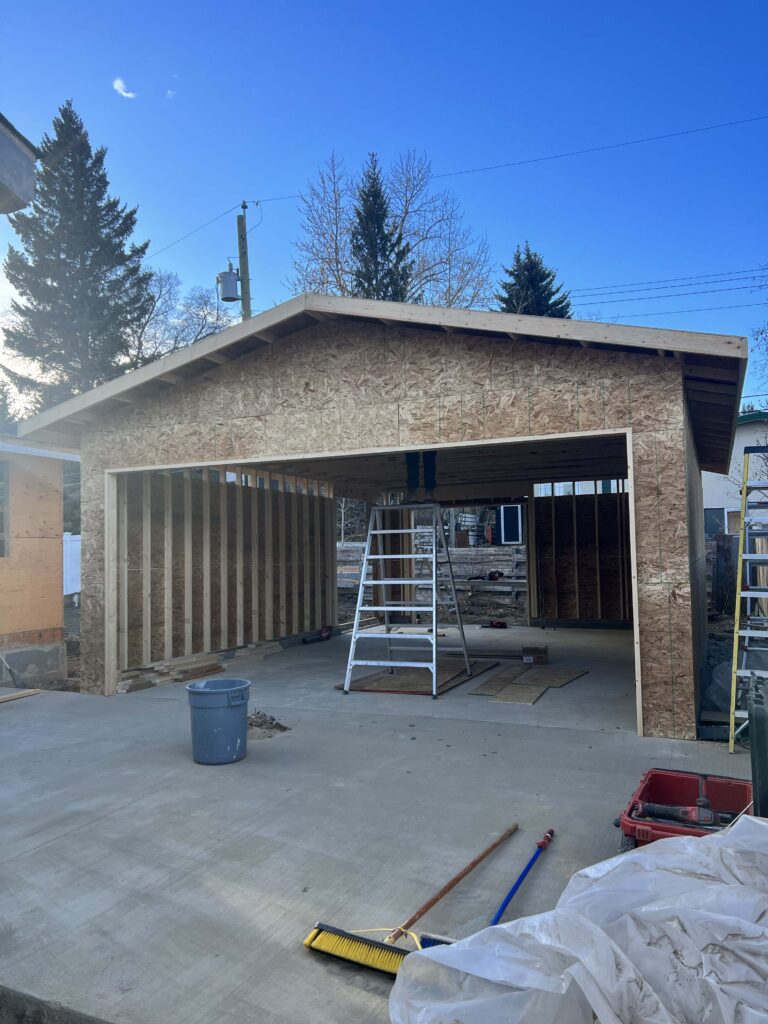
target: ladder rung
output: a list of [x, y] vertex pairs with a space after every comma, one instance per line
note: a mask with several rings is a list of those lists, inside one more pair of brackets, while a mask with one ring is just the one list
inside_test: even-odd
[[755, 638], [768, 640], [768, 631], [764, 630], [755, 630], [748, 628], [746, 629], [739, 630], [739, 636], [747, 638]]
[[762, 599], [768, 598], [768, 589], [760, 589], [756, 588], [754, 589], [741, 591], [741, 597], [745, 598]]
[[760, 669], [737, 669], [736, 674], [739, 677], [746, 677], [748, 678], [754, 675], [760, 678], [768, 678], [768, 670]]
[[753, 562], [768, 562], [768, 553], [746, 553], [741, 556], [745, 560]]
[[350, 662], [351, 667], [360, 667], [421, 668], [432, 670], [432, 661], [403, 661], [381, 660], [359, 660], [355, 659]]
[[423, 559], [431, 561], [434, 557], [433, 551], [428, 553], [414, 554], [397, 554], [369, 555], [365, 561], [378, 560], [421, 560]]
[[391, 641], [405, 640], [410, 641], [416, 640], [421, 641], [427, 640], [431, 645], [434, 641], [434, 634], [409, 634], [386, 632], [372, 632], [368, 630], [356, 632], [355, 639], [362, 639], [374, 638], [378, 639], [387, 638]]
[[427, 533], [431, 535], [433, 531], [431, 527], [417, 527], [413, 528], [389, 529], [378, 529], [369, 531], [371, 535], [408, 534]]
[[734, 719], [745, 721], [748, 719], [748, 712], [745, 710], [736, 709], [734, 712]]
[[746, 483], [746, 487], [749, 489], [764, 489], [768, 488], [768, 480], [748, 480]]
[[432, 609], [430, 605], [421, 605], [417, 606], [413, 605], [387, 605], [372, 606], [362, 605], [359, 611], [396, 612], [411, 612], [432, 614]]
[[366, 586], [385, 585], [406, 585], [422, 587], [432, 587], [432, 580], [420, 578], [396, 578], [392, 579], [382, 579], [378, 580], [372, 579], [363, 581]]

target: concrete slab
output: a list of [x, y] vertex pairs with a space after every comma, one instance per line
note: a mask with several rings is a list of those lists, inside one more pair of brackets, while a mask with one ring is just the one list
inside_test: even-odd
[[748, 776], [748, 757], [713, 744], [636, 738], [631, 635], [624, 632], [514, 630], [503, 638], [483, 629], [483, 641], [548, 643], [552, 663], [589, 668], [589, 674], [543, 696], [534, 706], [499, 704], [470, 694], [471, 682], [434, 701], [424, 697], [338, 692], [348, 639], [290, 648], [272, 658], [236, 658], [232, 674], [253, 678], [252, 703], [291, 727], [291, 731], [250, 744], [246, 761], [210, 768], [191, 762], [186, 697], [182, 683], [110, 699], [53, 692], [0, 705], [0, 819], [0, 983], [118, 1024], [163, 1024], [385, 1022], [389, 981], [382, 976], [309, 953], [300, 944], [317, 918], [349, 928], [395, 926], [513, 819], [521, 831], [424, 919], [424, 929], [462, 936], [484, 925], [547, 827], [558, 835], [510, 906], [509, 917], [549, 909], [574, 870], [615, 853], [618, 835], [611, 822], [648, 766], [675, 767]]

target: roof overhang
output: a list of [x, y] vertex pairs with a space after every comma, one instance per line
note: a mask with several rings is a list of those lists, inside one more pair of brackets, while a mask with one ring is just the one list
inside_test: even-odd
[[15, 127], [7, 118], [0, 114], [0, 213], [11, 213], [24, 207], [33, 199], [35, 187], [35, 164], [39, 156], [38, 150]]
[[56, 449], [42, 445], [33, 441], [22, 441], [17, 436], [0, 434], [0, 457], [4, 454], [12, 454], [65, 461], [80, 462], [80, 452], [67, 449]]
[[395, 327], [412, 326], [423, 330], [506, 338], [571, 347], [646, 354], [680, 361], [701, 468], [723, 473], [728, 467], [748, 354], [747, 340], [741, 337], [482, 311], [435, 307], [332, 296], [303, 294], [245, 321], [90, 390], [19, 424], [19, 434], [45, 441], [67, 439], [67, 443], [77, 447], [80, 435], [97, 419], [142, 398], [160, 394], [217, 366], [274, 343], [318, 323], [341, 320], [380, 323]]

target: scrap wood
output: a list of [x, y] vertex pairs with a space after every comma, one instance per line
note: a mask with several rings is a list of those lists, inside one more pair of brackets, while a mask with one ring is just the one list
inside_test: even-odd
[[534, 665], [529, 667], [524, 680], [527, 685], [542, 685], [546, 687], [554, 687], [558, 688], [586, 674], [589, 670], [583, 669], [578, 670], [566, 668], [558, 668], [546, 665]]
[[528, 685], [515, 682], [508, 684], [496, 693], [492, 698], [492, 702], [503, 702], [533, 705], [548, 688], [542, 685]]
[[529, 670], [529, 666], [525, 665], [517, 665], [513, 666], [507, 666], [491, 678], [483, 682], [478, 686], [470, 691], [470, 695], [493, 696], [506, 687], [513, 681], [518, 678]]
[[[424, 668], [406, 669], [396, 669], [392, 672], [380, 671], [353, 681], [349, 689], [359, 692], [399, 693], [432, 696], [432, 683], [430, 663], [425, 661]], [[463, 666], [457, 673], [455, 665], [438, 665], [437, 674], [437, 693], [441, 694], [460, 685], [499, 664], [495, 661], [489, 660], [485, 662], [470, 661], [472, 676], [468, 677]], [[339, 690], [343, 689], [343, 684], [339, 683], [335, 688]]]
[[38, 694], [42, 691], [38, 689], [22, 689], [24, 690], [19, 690], [6, 694], [0, 695], [0, 703], [14, 700]]

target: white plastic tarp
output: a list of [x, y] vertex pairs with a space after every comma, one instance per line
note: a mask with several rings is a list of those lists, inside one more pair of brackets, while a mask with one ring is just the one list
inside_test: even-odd
[[744, 816], [729, 829], [703, 838], [685, 837], [663, 840], [585, 869], [573, 876], [553, 911], [483, 930], [459, 942], [408, 955], [401, 967], [390, 998], [391, 1024], [594, 1024], [738, 1024], [768, 1023], [768, 820]]

